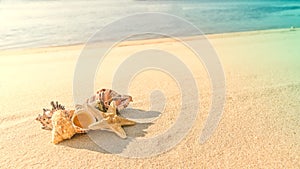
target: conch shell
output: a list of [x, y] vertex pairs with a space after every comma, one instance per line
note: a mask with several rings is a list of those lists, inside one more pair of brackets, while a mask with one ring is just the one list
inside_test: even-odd
[[76, 131], [76, 133], [86, 133], [90, 130], [89, 127], [89, 126], [97, 121], [95, 116], [91, 113], [85, 109], [78, 109], [77, 111], [76, 109], [71, 119], [72, 124]]
[[71, 111], [63, 110], [59, 110], [55, 112], [54, 113], [52, 117], [52, 123], [53, 127], [52, 132], [52, 143], [57, 144], [62, 141], [70, 138], [77, 133], [87, 133], [89, 130], [88, 126], [96, 122], [96, 120], [94, 116], [90, 113], [89, 112], [84, 110], [85, 109], [82, 109], [78, 110], [69, 110]]
[[53, 124], [52, 133], [52, 143], [57, 144], [62, 141], [66, 139], [69, 139], [76, 133], [72, 123], [70, 119], [70, 114], [68, 111], [64, 110], [58, 110], [54, 112], [52, 116], [52, 126]]

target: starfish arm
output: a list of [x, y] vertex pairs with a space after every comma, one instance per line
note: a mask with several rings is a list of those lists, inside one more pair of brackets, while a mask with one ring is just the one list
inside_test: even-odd
[[126, 138], [127, 137], [125, 132], [123, 128], [121, 127], [124, 125], [133, 125], [137, 123], [135, 122], [127, 119], [116, 115], [116, 105], [115, 101], [112, 101], [106, 113], [100, 111], [95, 108], [91, 105], [87, 104], [86, 107], [89, 112], [93, 113], [93, 114], [97, 119], [98, 117], [98, 122], [92, 124], [88, 126], [89, 129], [94, 130], [99, 130], [97, 129], [103, 130], [107, 130], [112, 131], [122, 138]]
[[121, 126], [116, 124], [117, 125], [111, 125], [111, 127], [112, 131], [122, 138], [126, 138], [127, 136], [124, 130]]
[[88, 126], [89, 129], [94, 130], [100, 130], [98, 129], [102, 130], [106, 130], [110, 128], [110, 125], [104, 120], [100, 120], [102, 121], [99, 121]]
[[115, 117], [117, 121], [118, 121], [121, 126], [135, 125], [136, 123], [136, 122], [122, 117], [118, 116]]

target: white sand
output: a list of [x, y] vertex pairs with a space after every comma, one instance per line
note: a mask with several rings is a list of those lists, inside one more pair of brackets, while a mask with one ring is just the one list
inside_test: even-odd
[[[97, 88], [110, 87], [114, 70], [128, 55], [137, 50], [153, 47], [174, 52], [192, 71], [201, 95], [200, 108], [195, 124], [185, 139], [172, 149], [160, 155], [144, 159], [136, 159], [126, 158], [105, 152], [89, 139], [88, 135], [78, 135], [73, 138], [58, 145], [50, 144], [51, 132], [40, 129], [40, 124], [33, 120], [44, 107], [49, 107], [50, 100], [58, 100], [69, 108], [73, 108], [72, 83], [76, 61], [83, 46], [70, 46], [35, 49], [0, 51], [0, 103], [0, 127], [2, 132], [0, 148], [1, 152], [0, 168], [44, 168], [48, 167], [63, 168], [143, 168], [187, 168], [298, 168], [300, 164], [300, 123], [299, 119], [300, 101], [300, 60], [299, 55], [300, 31], [285, 31], [279, 30], [217, 35], [209, 35], [208, 37], [218, 53], [224, 68], [226, 79], [226, 102], [222, 119], [217, 129], [210, 139], [204, 144], [199, 144], [199, 137], [207, 117], [211, 99], [209, 81], [204, 68], [199, 66], [201, 63], [187, 53], [178, 42], [170, 40], [153, 40], [130, 42], [124, 43], [114, 50], [102, 63], [111, 66], [103, 66], [97, 74], [96, 83]], [[134, 98], [133, 108], [146, 110], [150, 107], [149, 93], [152, 89], [159, 88], [164, 91], [167, 103], [165, 110], [156, 122], [147, 128], [145, 137], [150, 137], [163, 132], [171, 126], [175, 121], [180, 109], [180, 91], [170, 77], [160, 72], [150, 71], [139, 75], [132, 81], [129, 92]], [[127, 129], [132, 136], [140, 131], [131, 132]]]

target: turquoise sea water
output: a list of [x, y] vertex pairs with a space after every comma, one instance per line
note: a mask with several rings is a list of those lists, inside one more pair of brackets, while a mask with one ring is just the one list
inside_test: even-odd
[[[281, 28], [300, 27], [300, 0], [216, 0], [164, 1], [134, 1], [124, 0], [120, 1], [98, 0], [0, 0], [0, 49], [20, 48], [65, 45], [83, 43], [98, 30], [113, 21], [127, 15], [144, 12], [162, 12], [172, 14], [183, 18], [193, 23], [206, 34], [271, 29]], [[178, 32], [182, 36], [193, 34], [193, 32], [185, 33], [187, 32]], [[152, 25], [164, 29], [171, 29], [162, 25]], [[114, 33], [112, 32], [110, 38], [104, 40], [110, 40], [114, 39]], [[176, 32], [176, 27], [172, 27], [172, 31]]]

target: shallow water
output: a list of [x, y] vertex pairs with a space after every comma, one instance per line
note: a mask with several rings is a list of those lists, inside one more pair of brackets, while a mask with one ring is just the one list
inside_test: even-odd
[[[265, 0], [261, 1], [257, 0], [243, 0], [245, 1], [231, 0], [224, 1], [216, 0], [211, 1], [205, 0], [175, 1], [135, 1], [125, 0], [123, 1], [73, 0], [0, 0], [0, 49], [36, 47], [64, 45], [80, 43], [84, 43], [97, 31], [113, 21], [122, 17], [137, 13], [146, 12], [162, 12], [172, 14], [183, 18], [193, 23], [206, 34], [244, 31], [281, 28], [300, 27], [300, 0]], [[182, 36], [193, 35], [193, 32], [186, 32], [178, 30], [174, 27], [173, 31]], [[103, 40], [114, 40], [114, 32], [112, 32], [108, 39]], [[152, 25], [164, 29], [171, 29], [162, 25]], [[145, 36], [144, 38], [150, 38]]]

